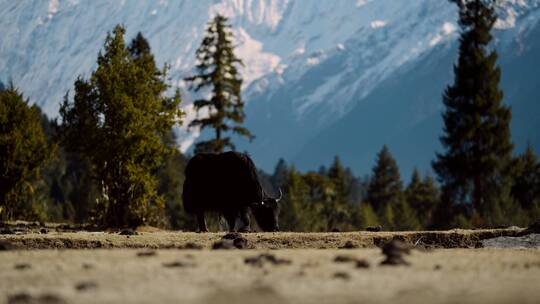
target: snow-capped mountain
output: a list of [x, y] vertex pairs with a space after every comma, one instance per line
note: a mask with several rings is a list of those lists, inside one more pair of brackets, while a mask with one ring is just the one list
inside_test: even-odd
[[[191, 74], [195, 61], [194, 53], [202, 38], [206, 22], [217, 12], [229, 17], [236, 37], [237, 55], [244, 60], [244, 98], [247, 103], [247, 125], [257, 137], [251, 144], [238, 139], [239, 149], [250, 151], [258, 165], [269, 171], [281, 156], [303, 168], [316, 168], [338, 154], [359, 173], [367, 173], [379, 148], [386, 142], [407, 173], [415, 165], [425, 170], [439, 146], [437, 138], [441, 131], [440, 113], [441, 109], [440, 93], [452, 78], [452, 66], [459, 29], [455, 5], [443, 0], [348, 0], [326, 1], [296, 0], [175, 0], [138, 1], [116, 0], [76, 0], [22, 1], [0, 0], [0, 80], [5, 82], [11, 79], [32, 101], [39, 104], [50, 116], [56, 116], [60, 102], [78, 75], [87, 76], [96, 67], [96, 58], [107, 32], [120, 22], [126, 26], [128, 39], [140, 31], [146, 36], [159, 63], [171, 65], [171, 83], [183, 88], [182, 78]], [[540, 149], [539, 120], [533, 115], [540, 114], [538, 82], [529, 70], [539, 63], [540, 25], [540, 0], [507, 0], [500, 3], [495, 45], [499, 51], [507, 100], [514, 110], [513, 131], [520, 146], [528, 141]], [[195, 130], [181, 132], [182, 149], [186, 150], [199, 134]], [[183, 91], [188, 119], [195, 115], [189, 106], [189, 92]]]

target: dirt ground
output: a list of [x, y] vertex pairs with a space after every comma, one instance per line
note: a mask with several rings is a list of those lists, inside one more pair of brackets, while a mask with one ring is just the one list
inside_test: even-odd
[[[381, 266], [383, 256], [379, 248], [365, 249], [350, 249], [208, 250], [188, 250], [174, 249], [153, 251], [148, 249], [46, 250], [0, 251], [0, 303], [491, 303], [538, 303], [540, 296], [540, 249], [454, 249], [414, 250], [405, 259], [411, 266]], [[257, 259], [261, 253], [275, 258]], [[343, 262], [335, 262], [338, 255]], [[356, 266], [361, 259], [361, 267]]]
[[[0, 304], [37, 303], [253, 303], [540, 303], [540, 236], [535, 230], [516, 228], [485, 230], [456, 230], [432, 232], [366, 232], [326, 233], [249, 233], [241, 234], [173, 232], [144, 227], [134, 231], [130, 230], [105, 232], [93, 231], [77, 231], [68, 227], [35, 225], [27, 223], [11, 223], [0, 230]], [[386, 258], [383, 251], [389, 256], [398, 255], [398, 261], [409, 265], [380, 265]], [[403, 249], [381, 250], [392, 239], [400, 240]], [[409, 248], [410, 254], [402, 253]]]

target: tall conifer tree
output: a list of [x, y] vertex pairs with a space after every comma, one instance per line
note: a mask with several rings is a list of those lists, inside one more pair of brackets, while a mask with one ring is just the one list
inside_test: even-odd
[[195, 92], [210, 93], [208, 98], [201, 98], [194, 101], [194, 107], [198, 112], [203, 109], [207, 109], [208, 117], [195, 119], [190, 123], [190, 127], [197, 127], [202, 130], [206, 128], [214, 129], [215, 135], [213, 139], [196, 143], [195, 152], [222, 152], [227, 148], [234, 150], [235, 146], [232, 142], [230, 136], [226, 136], [225, 132], [231, 132], [252, 140], [254, 137], [249, 130], [242, 126], [245, 117], [244, 110], [244, 103], [241, 96], [242, 79], [237, 68], [243, 65], [241, 60], [234, 53], [233, 38], [227, 18], [218, 14], [208, 25], [201, 45], [196, 52], [197, 62], [196, 67], [198, 74], [184, 79]]
[[23, 202], [34, 193], [31, 178], [40, 175], [41, 165], [51, 157], [54, 146], [48, 144], [46, 136], [40, 123], [41, 113], [36, 105], [30, 106], [21, 93], [12, 84], [6, 89], [0, 91], [0, 220], [19, 218], [28, 218], [33, 216], [31, 208], [22, 207]]
[[366, 197], [366, 201], [371, 204], [377, 213], [381, 214], [385, 208], [389, 207], [392, 202], [396, 202], [402, 194], [402, 183], [400, 176], [399, 169], [395, 160], [385, 144], [378, 154], [376, 164], [373, 168], [373, 174], [369, 183]]
[[[503, 93], [499, 87], [501, 72], [496, 63], [498, 54], [487, 47], [492, 39], [491, 30], [497, 18], [495, 13], [493, 0], [454, 0], [459, 9], [459, 23], [462, 30], [459, 49], [459, 59], [454, 68], [455, 82], [447, 88], [443, 96], [443, 102], [446, 108], [443, 115], [444, 131], [441, 141], [445, 151], [437, 155], [437, 159], [432, 163], [442, 185], [442, 199], [446, 200], [445, 205], [462, 204], [471, 206], [482, 218], [489, 218], [500, 205], [504, 204], [506, 183], [505, 172], [513, 147], [510, 138], [510, 130], [511, 110], [502, 103]], [[487, 219], [486, 224], [493, 224], [492, 220]]]
[[438, 205], [440, 194], [434, 180], [430, 175], [426, 175], [422, 181], [422, 179], [417, 169], [415, 169], [411, 178], [411, 181], [405, 191], [406, 200], [412, 209], [416, 212], [419, 222], [423, 227], [427, 227], [431, 222], [432, 216], [435, 209]]
[[512, 194], [524, 209], [531, 209], [535, 204], [540, 208], [540, 163], [537, 156], [529, 144], [525, 152], [514, 160], [515, 178], [514, 184], [512, 188]]
[[61, 133], [64, 144], [69, 151], [78, 152], [90, 161], [93, 176], [98, 183], [102, 196], [98, 205], [98, 219], [103, 224], [115, 227], [140, 224], [151, 220], [152, 212], [163, 208], [163, 197], [157, 193], [155, 173], [169, 149], [164, 143], [165, 136], [181, 116], [179, 91], [171, 98], [162, 96], [169, 87], [165, 82], [166, 69], [160, 70], [156, 67], [147, 43], [140, 34], [129, 48], [124, 41], [125, 28], [118, 26], [107, 36], [103, 51], [98, 56], [98, 67], [92, 74], [89, 80], [79, 78], [75, 83], [75, 94], [72, 103], [66, 98], [59, 111], [62, 117]]

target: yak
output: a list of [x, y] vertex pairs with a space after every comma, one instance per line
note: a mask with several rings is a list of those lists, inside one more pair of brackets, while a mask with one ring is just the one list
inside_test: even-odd
[[230, 152], [223, 153], [198, 153], [189, 161], [185, 169], [185, 178], [182, 194], [184, 209], [187, 213], [196, 215], [200, 233], [208, 231], [205, 219], [205, 212], [211, 211], [216, 212], [223, 216], [227, 222], [230, 231], [235, 231], [236, 219], [240, 219], [242, 225], [239, 230], [244, 233], [250, 230], [250, 219], [249, 212], [250, 210], [262, 231], [278, 231], [279, 201], [282, 197], [281, 188], [279, 198], [273, 198], [266, 194], [259, 181], [256, 168], [250, 157], [246, 153]]

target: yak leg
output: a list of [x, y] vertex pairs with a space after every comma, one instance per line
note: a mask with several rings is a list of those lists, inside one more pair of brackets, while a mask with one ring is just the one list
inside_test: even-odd
[[224, 216], [227, 222], [229, 229], [230, 232], [234, 232], [235, 231], [235, 227], [237, 216], [237, 212], [228, 212], [224, 214]]
[[247, 207], [245, 207], [240, 210], [240, 218], [242, 225], [240, 228], [240, 232], [250, 232], [250, 223], [249, 208]]
[[199, 232], [208, 232], [207, 224], [206, 224], [204, 212], [198, 212], [197, 215], [197, 219], [199, 228]]

